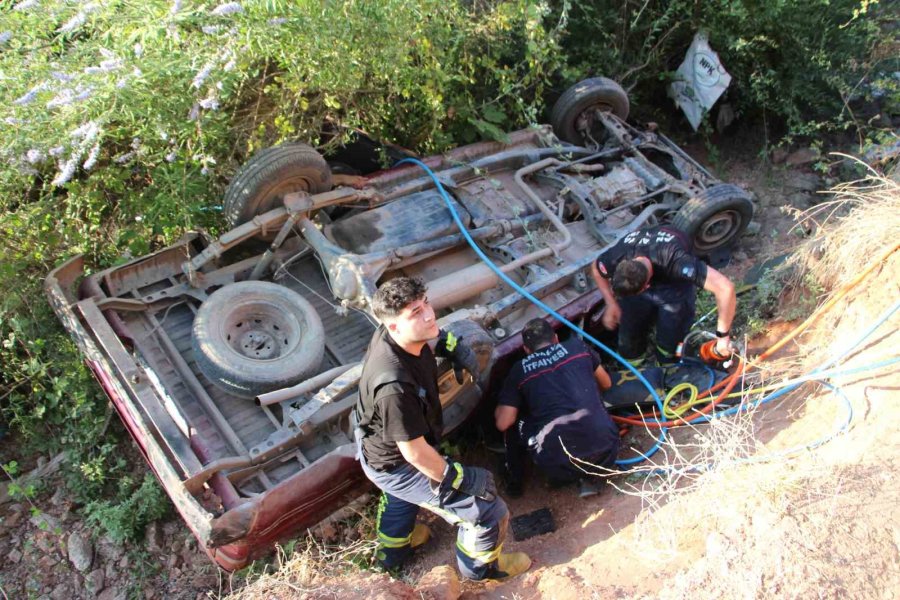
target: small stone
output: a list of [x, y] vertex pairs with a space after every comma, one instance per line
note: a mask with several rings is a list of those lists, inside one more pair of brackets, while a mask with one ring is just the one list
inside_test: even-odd
[[749, 257], [746, 252], [741, 251], [737, 251], [733, 253], [732, 258], [736, 262], [741, 262], [746, 261]]
[[84, 536], [77, 532], [73, 532], [68, 539], [68, 557], [77, 570], [84, 572], [88, 570], [93, 561], [93, 548], [90, 541]]
[[59, 561], [54, 557], [49, 555], [45, 555], [38, 559], [37, 564], [40, 572], [46, 574], [52, 571], [53, 567], [57, 565]]
[[153, 587], [149, 587], [144, 590], [144, 596], [145, 600], [150, 600], [155, 597], [156, 593], [155, 589], [151, 588]]
[[320, 534], [322, 539], [328, 541], [334, 540], [338, 534], [337, 529], [330, 523], [325, 523], [320, 526]]
[[787, 180], [786, 184], [788, 188], [808, 192], [815, 192], [820, 190], [823, 186], [823, 182], [821, 177], [814, 173], [795, 173]]
[[127, 596], [127, 593], [115, 587], [110, 587], [105, 589], [101, 592], [97, 598], [97, 600], [126, 600]]
[[773, 163], [778, 164], [783, 163], [786, 159], [788, 155], [788, 151], [782, 147], [777, 147], [772, 150], [771, 155], [771, 159]]
[[449, 566], [445, 565], [440, 565], [432, 569], [421, 578], [416, 586], [416, 590], [425, 598], [432, 600], [457, 600], [461, 592], [460, 582], [455, 570]]
[[146, 527], [145, 534], [145, 541], [147, 549], [151, 552], [158, 552], [162, 551], [163, 535], [158, 522], [152, 522]]
[[789, 195], [787, 199], [790, 205], [800, 210], [805, 210], [811, 207], [813, 203], [811, 195], [805, 192], [796, 192]]
[[3, 518], [3, 526], [6, 528], [11, 529], [17, 526], [21, 521], [23, 516], [23, 512], [11, 512]]
[[745, 235], [749, 236], [753, 236], [758, 235], [761, 230], [761, 224], [756, 221], [751, 221], [748, 225], [745, 231]]
[[29, 521], [36, 527], [42, 531], [52, 533], [60, 529], [60, 524], [58, 520], [51, 515], [44, 513], [40, 513], [30, 518]]
[[181, 556], [177, 555], [170, 555], [167, 561], [167, 568], [170, 570], [177, 568], [182, 562]]
[[85, 577], [85, 587], [91, 594], [96, 595], [103, 589], [105, 581], [105, 575], [103, 569], [97, 568]]
[[22, 553], [18, 549], [14, 549], [8, 553], [6, 557], [7, 561], [8, 561], [14, 564], [18, 564], [22, 558]]
[[812, 163], [820, 157], [820, 155], [818, 151], [812, 148], [803, 148], [788, 155], [785, 160], [786, 164], [790, 166], [795, 166]]
[[73, 597], [72, 591], [67, 584], [58, 584], [53, 590], [50, 595], [50, 600], [68, 600]]

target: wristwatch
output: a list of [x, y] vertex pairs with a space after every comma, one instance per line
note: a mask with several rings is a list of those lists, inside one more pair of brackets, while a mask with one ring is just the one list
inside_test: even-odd
[[730, 329], [723, 332], [723, 331], [716, 330], [715, 334], [717, 338], [722, 338], [729, 337], [730, 335]]

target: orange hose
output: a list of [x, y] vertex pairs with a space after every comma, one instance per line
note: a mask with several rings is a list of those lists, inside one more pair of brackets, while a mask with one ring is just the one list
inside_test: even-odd
[[741, 359], [734, 372], [725, 379], [698, 395], [698, 397], [710, 396], [719, 390], [725, 388], [715, 399], [701, 409], [696, 411], [692, 415], [669, 421], [648, 421], [648, 417], [655, 419], [659, 416], [654, 412], [641, 414], [636, 417], [628, 417], [612, 416], [613, 421], [625, 425], [632, 425], [653, 428], [667, 428], [686, 424], [707, 414], [730, 393], [745, 370], [754, 367], [771, 356], [808, 327], [830, 309], [894, 252], [900, 247], [900, 241], [885, 251], [855, 278], [846, 284], [831, 298], [814, 312], [802, 323], [765, 351], [754, 360], [749, 363], [745, 363]]

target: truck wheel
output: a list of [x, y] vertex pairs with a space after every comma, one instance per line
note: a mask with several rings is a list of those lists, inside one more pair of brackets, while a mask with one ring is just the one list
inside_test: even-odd
[[331, 172], [325, 159], [313, 148], [303, 143], [288, 143], [260, 151], [241, 167], [227, 188], [224, 197], [224, 210], [228, 225], [234, 227], [251, 220], [255, 216], [282, 205], [284, 196], [289, 193], [303, 191], [313, 194], [329, 191], [332, 187]]
[[227, 285], [214, 292], [199, 308], [192, 326], [192, 345], [197, 366], [210, 382], [233, 395], [249, 398], [299, 383], [317, 370], [324, 356], [324, 329], [320, 318], [312, 305], [295, 291], [271, 282], [245, 281]]
[[[630, 109], [628, 95], [619, 84], [607, 77], [597, 77], [584, 80], [574, 85], [564, 92], [551, 109], [551, 124], [555, 133], [561, 140], [582, 146], [585, 142], [585, 134], [590, 134], [601, 125], [595, 123], [594, 112], [598, 110], [611, 112], [622, 120], [626, 120]], [[598, 134], [603, 137], [603, 131]]]
[[715, 250], [726, 246], [740, 236], [748, 226], [753, 214], [753, 204], [747, 193], [737, 186], [730, 184], [718, 184], [708, 188], [699, 195], [688, 200], [677, 212], [672, 222], [674, 227], [686, 233], [692, 240], [695, 253], [699, 256], [707, 256]]

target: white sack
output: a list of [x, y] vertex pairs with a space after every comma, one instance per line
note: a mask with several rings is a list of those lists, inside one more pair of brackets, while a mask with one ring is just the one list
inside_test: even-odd
[[703, 114], [711, 108], [729, 85], [731, 78], [722, 65], [716, 52], [710, 48], [705, 32], [698, 32], [687, 52], [685, 59], [676, 72], [676, 79], [669, 85], [669, 94], [685, 114], [695, 131], [699, 126]]

